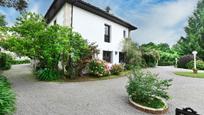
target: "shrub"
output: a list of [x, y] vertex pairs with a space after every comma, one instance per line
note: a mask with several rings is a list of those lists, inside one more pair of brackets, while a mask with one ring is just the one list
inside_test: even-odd
[[[88, 47], [86, 47], [87, 45], [84, 44], [88, 44], [88, 43], [81, 38], [75, 39], [77, 38], [72, 38], [75, 40], [71, 40], [73, 45], [72, 46], [74, 50], [71, 52], [74, 52], [69, 54], [73, 54], [75, 55], [71, 56], [70, 57], [67, 61], [63, 62], [66, 63], [66, 67], [65, 67], [67, 74], [69, 78], [74, 79], [80, 76], [83, 76], [83, 72], [86, 68], [88, 64], [92, 61], [94, 55], [98, 54], [99, 52], [100, 51], [96, 48], [99, 47], [93, 43], [89, 44]], [[80, 48], [78, 44], [83, 44], [85, 45], [79, 45], [81, 46]], [[76, 41], [76, 43], [73, 42]]]
[[[195, 61], [197, 62], [196, 65], [197, 65], [197, 69], [202, 70], [204, 70], [204, 61], [200, 60]], [[188, 69], [193, 69], [194, 67], [194, 61], [193, 60], [188, 63], [186, 64], [188, 65], [186, 65]]]
[[92, 60], [89, 64], [89, 73], [92, 75], [99, 77], [106, 76], [110, 74], [110, 69], [109, 65], [105, 62], [101, 60]]
[[133, 65], [129, 64], [125, 64], [124, 67], [125, 70], [131, 70], [132, 67], [131, 66]]
[[12, 62], [10, 62], [14, 65], [19, 64], [25, 64], [30, 63], [30, 60], [12, 60]]
[[132, 40], [131, 38], [128, 38], [124, 40], [123, 43], [123, 52], [125, 52], [125, 63], [129, 66], [127, 67], [133, 68], [139, 66], [143, 65], [142, 64], [142, 53], [140, 49], [139, 50], [139, 45]]
[[146, 62], [146, 67], [155, 67], [157, 63], [157, 62], [159, 59], [160, 58], [159, 53], [158, 51], [154, 50], [144, 49], [146, 50], [143, 49], [142, 57], [143, 57], [145, 64]]
[[193, 55], [184, 55], [186, 56], [182, 56], [178, 61], [178, 67], [181, 68], [186, 68], [187, 70], [187, 63], [188, 63], [194, 59]]
[[12, 115], [14, 113], [15, 109], [15, 95], [13, 91], [11, 89], [10, 84], [6, 78], [4, 76], [0, 75], [0, 115]]
[[12, 57], [6, 54], [7, 53], [1, 53], [0, 51], [0, 70], [7, 70], [11, 68]]
[[161, 80], [157, 77], [158, 76], [149, 72], [148, 73], [144, 73], [141, 71], [137, 69], [135, 69], [129, 77], [129, 81], [127, 86], [127, 90], [128, 94], [132, 99], [134, 101], [137, 103], [141, 104], [145, 106], [156, 108], [159, 108], [164, 107], [160, 104], [153, 104], [156, 99], [158, 99], [155, 97], [160, 97], [165, 99], [169, 99], [169, 96], [166, 90], [171, 86], [170, 82], [173, 80]]
[[42, 69], [37, 72], [37, 79], [43, 81], [51, 81], [60, 79], [60, 76], [58, 72], [47, 68], [43, 69]]
[[116, 64], [112, 66], [111, 69], [111, 74], [115, 75], [119, 75], [121, 71], [122, 72], [124, 69], [123, 65], [119, 64]]

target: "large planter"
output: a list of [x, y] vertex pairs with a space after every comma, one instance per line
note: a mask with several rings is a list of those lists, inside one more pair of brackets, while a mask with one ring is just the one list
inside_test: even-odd
[[161, 99], [165, 105], [163, 108], [161, 108], [157, 109], [144, 106], [137, 103], [133, 101], [131, 97], [129, 97], [129, 101], [131, 105], [132, 105], [137, 109], [147, 113], [156, 114], [163, 114], [167, 112], [168, 110], [168, 105], [163, 99], [159, 98], [157, 99]]

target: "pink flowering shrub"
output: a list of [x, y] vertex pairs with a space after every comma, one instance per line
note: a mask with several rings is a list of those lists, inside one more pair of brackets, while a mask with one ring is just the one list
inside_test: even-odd
[[92, 75], [99, 77], [101, 77], [110, 75], [111, 65], [104, 61], [100, 60], [92, 60], [89, 64], [89, 73]]

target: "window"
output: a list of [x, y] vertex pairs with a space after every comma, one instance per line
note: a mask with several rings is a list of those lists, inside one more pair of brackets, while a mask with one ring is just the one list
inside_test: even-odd
[[103, 60], [111, 63], [112, 61], [112, 55], [111, 57], [112, 53], [111, 51], [103, 51]]
[[110, 42], [110, 26], [105, 24], [105, 33], [104, 38], [105, 42], [111, 43]]
[[119, 54], [119, 63], [125, 63], [125, 53], [121, 52]]
[[57, 20], [54, 20], [54, 25], [58, 24], [57, 23]]
[[123, 38], [126, 38], [126, 31], [124, 29], [123, 34]]

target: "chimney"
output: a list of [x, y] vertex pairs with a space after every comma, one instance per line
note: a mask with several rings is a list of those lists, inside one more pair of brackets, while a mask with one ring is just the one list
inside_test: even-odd
[[105, 10], [107, 13], [112, 14], [111, 9], [108, 5]]

